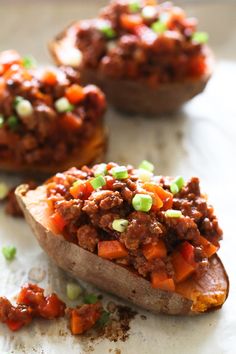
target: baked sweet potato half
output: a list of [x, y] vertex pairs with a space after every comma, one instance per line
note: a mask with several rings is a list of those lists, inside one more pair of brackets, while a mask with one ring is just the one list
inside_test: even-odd
[[139, 170], [129, 166], [120, 166], [114, 163], [96, 165], [91, 169], [85, 167], [80, 170], [73, 168], [63, 173], [59, 173], [35, 190], [29, 190], [27, 185], [19, 186], [16, 193], [19, 204], [40, 245], [57, 265], [71, 274], [95, 285], [104, 290], [119, 296], [155, 313], [164, 313], [176, 315], [197, 314], [220, 308], [228, 297], [229, 281], [224, 267], [216, 253], [218, 249], [222, 233], [212, 208], [200, 192], [198, 178], [193, 178], [186, 183], [181, 177], [175, 178], [153, 176], [152, 165], [145, 160]]
[[92, 85], [81, 87], [78, 74], [72, 68], [60, 69], [53, 67], [43, 67], [37, 68], [32, 58], [22, 58], [16, 51], [10, 50], [0, 53], [0, 170], [16, 172], [25, 172], [51, 174], [57, 171], [66, 169], [73, 165], [78, 167], [99, 161], [104, 157], [107, 139], [103, 121], [106, 104], [104, 95], [96, 86]]
[[207, 40], [207, 34], [203, 32], [197, 32], [197, 19], [188, 18], [182, 9], [166, 2], [157, 5], [155, 1], [143, 0], [145, 1], [115, 0], [102, 10], [98, 18], [74, 23], [55, 38], [50, 45], [51, 52], [57, 65], [68, 65], [76, 68], [80, 72], [82, 84], [93, 83], [102, 88], [111, 104], [120, 110], [132, 113], [140, 113], [153, 115], [173, 112], [196, 95], [203, 91], [212, 73], [212, 55], [206, 44]]

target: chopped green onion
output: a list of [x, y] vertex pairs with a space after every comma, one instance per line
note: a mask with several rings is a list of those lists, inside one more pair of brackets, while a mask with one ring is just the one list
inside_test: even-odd
[[204, 44], [208, 42], [209, 38], [209, 37], [208, 33], [204, 32], [194, 32], [192, 36], [192, 40], [197, 44]]
[[173, 182], [170, 186], [170, 190], [172, 193], [173, 194], [177, 194], [179, 191], [179, 189], [176, 183]]
[[101, 175], [100, 175], [96, 177], [90, 181], [90, 183], [95, 190], [101, 187], [106, 185], [106, 181], [104, 177]]
[[98, 297], [94, 294], [89, 294], [85, 296], [84, 299], [83, 298], [85, 304], [93, 304], [97, 302], [98, 302]]
[[110, 313], [104, 310], [101, 315], [101, 316], [97, 322], [98, 325], [101, 326], [105, 326], [107, 322], [108, 322], [110, 317]]
[[126, 230], [129, 223], [128, 220], [124, 219], [118, 219], [114, 220], [112, 224], [112, 228], [116, 231], [120, 232], [121, 233], [125, 231]]
[[135, 13], [139, 11], [141, 7], [140, 5], [140, 1], [131, 0], [129, 3], [129, 8], [130, 12]]
[[2, 248], [2, 253], [6, 260], [10, 261], [14, 259], [16, 254], [16, 248], [13, 246], [6, 246]]
[[138, 178], [143, 182], [149, 182], [153, 176], [153, 173], [146, 170], [142, 168], [139, 168], [137, 171]]
[[78, 68], [80, 65], [82, 61], [83, 57], [82, 53], [79, 49], [71, 47], [66, 46], [65, 50], [62, 50], [60, 54], [61, 56], [62, 63], [67, 66], [71, 66], [74, 68]]
[[116, 37], [116, 33], [114, 29], [112, 28], [110, 23], [106, 21], [99, 21], [98, 25], [97, 26], [97, 27], [104, 36], [108, 39], [114, 39], [112, 38]]
[[24, 101], [24, 98], [20, 96], [16, 96], [14, 100], [13, 105], [15, 108], [23, 99]]
[[27, 69], [33, 69], [37, 67], [37, 63], [36, 59], [32, 56], [31, 55], [29, 56], [25, 56], [23, 59], [23, 66]]
[[170, 189], [173, 194], [175, 194], [179, 192], [183, 187], [185, 183], [184, 178], [181, 176], [177, 176], [179, 177], [176, 177], [170, 186]]
[[126, 167], [124, 166], [118, 166], [111, 169], [111, 171], [112, 175], [117, 179], [124, 179], [128, 178], [128, 172]]
[[10, 129], [14, 130], [19, 125], [19, 121], [17, 117], [12, 115], [13, 116], [11, 116], [7, 119], [7, 123], [10, 128]]
[[73, 111], [74, 107], [74, 105], [72, 105], [66, 97], [63, 97], [55, 101], [55, 106], [56, 110], [60, 113], [69, 112]]
[[7, 196], [9, 191], [9, 187], [4, 183], [0, 183], [0, 200], [4, 200]]
[[134, 209], [138, 211], [148, 212], [151, 209], [153, 201], [151, 196], [147, 194], [136, 194], [132, 200], [132, 204]]
[[183, 187], [185, 183], [184, 178], [181, 176], [177, 176], [174, 181], [174, 182], [178, 187], [180, 191]]
[[154, 165], [148, 161], [147, 160], [143, 160], [139, 166], [139, 169], [143, 169], [149, 171], [149, 172], [153, 172], [154, 170]]
[[29, 101], [25, 99], [21, 99], [16, 105], [16, 111], [20, 117], [27, 117], [31, 115], [32, 115], [33, 111], [33, 107], [30, 101]]
[[0, 127], [1, 129], [4, 125], [5, 119], [4, 121], [4, 116], [2, 115], [0, 115]]
[[166, 217], [175, 218], [180, 218], [182, 216], [182, 212], [178, 210], [168, 209], [170, 210], [165, 211], [165, 215]]
[[142, 10], [142, 17], [145, 19], [150, 20], [148, 19], [152, 19], [156, 16], [157, 12], [155, 7], [153, 6], [145, 6]]
[[77, 299], [82, 292], [82, 290], [80, 286], [78, 284], [74, 283], [68, 283], [66, 287], [66, 291], [67, 295], [68, 298], [73, 301]]
[[96, 168], [94, 172], [94, 176], [96, 177], [100, 175], [106, 175], [107, 173], [107, 164], [103, 163], [102, 163], [100, 164], [99, 164]]
[[159, 20], [155, 22], [154, 22], [151, 27], [153, 31], [159, 34], [160, 34], [164, 33], [167, 29], [167, 27], [165, 23]]

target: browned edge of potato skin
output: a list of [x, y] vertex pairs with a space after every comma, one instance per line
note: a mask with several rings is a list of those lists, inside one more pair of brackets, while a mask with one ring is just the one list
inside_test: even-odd
[[[28, 191], [28, 185], [22, 185], [17, 188], [16, 193], [18, 202], [25, 216], [26, 220], [31, 227], [40, 245], [44, 250], [53, 260], [57, 265], [66, 271], [72, 276], [94, 284], [99, 288], [120, 297], [155, 313], [163, 313], [173, 315], [195, 315], [199, 313], [191, 310], [193, 303], [192, 301], [176, 293], [153, 289], [149, 281], [110, 261], [103, 259], [92, 253], [85, 250], [77, 245], [66, 241], [62, 235], [54, 235], [45, 224], [44, 220], [46, 207], [46, 186], [42, 186], [33, 191]], [[212, 266], [210, 270], [215, 278], [220, 277], [226, 289], [226, 298], [228, 293], [228, 279], [224, 268], [217, 255], [212, 258]]]
[[68, 155], [66, 160], [62, 162], [53, 162], [45, 164], [38, 164], [16, 163], [16, 161], [8, 159], [4, 161], [4, 158], [0, 162], [0, 170], [7, 172], [18, 172], [23, 174], [28, 175], [36, 176], [38, 174], [49, 175], [57, 173], [59, 171], [63, 171], [69, 169], [72, 165], [79, 168], [85, 165], [89, 165], [93, 163], [98, 163], [103, 161], [107, 149], [108, 139], [108, 131], [102, 125], [97, 127], [94, 133], [81, 147], [78, 143], [78, 146], [70, 157]]
[[[84, 85], [92, 83], [100, 87], [105, 94], [109, 103], [119, 110], [131, 114], [159, 115], [172, 113], [176, 111], [186, 102], [202, 92], [205, 88], [212, 74], [214, 61], [212, 51], [207, 47], [208, 65], [208, 72], [199, 79], [189, 79], [181, 82], [162, 84], [157, 88], [150, 87], [144, 83], [136, 80], [120, 79], [110, 78], [99, 71], [85, 68], [82, 66], [78, 69], [80, 72], [81, 83]], [[72, 23], [49, 44], [49, 49], [57, 65], [63, 65], [60, 56], [60, 46], [68, 42], [67, 46], [75, 46], [73, 26], [77, 23]], [[66, 39], [68, 35], [69, 40]]]

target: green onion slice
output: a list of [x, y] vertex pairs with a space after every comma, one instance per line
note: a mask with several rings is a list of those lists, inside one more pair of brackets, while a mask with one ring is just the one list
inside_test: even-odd
[[174, 194], [178, 193], [183, 187], [185, 183], [184, 178], [182, 176], [178, 176], [178, 178], [177, 176], [171, 184], [170, 187], [171, 192]]
[[121, 233], [125, 231], [126, 230], [129, 223], [128, 220], [124, 219], [118, 219], [114, 220], [112, 224], [112, 228], [116, 231], [120, 232]]
[[94, 176], [96, 177], [100, 175], [106, 175], [107, 173], [107, 164], [103, 163], [102, 163], [98, 165], [94, 171]]
[[16, 96], [13, 103], [13, 106], [16, 107], [20, 102], [24, 100], [24, 98], [20, 96]]
[[104, 177], [101, 175], [100, 175], [96, 177], [90, 181], [90, 183], [95, 190], [101, 187], [106, 185], [106, 181]]
[[99, 21], [97, 25], [97, 27], [104, 36], [108, 39], [112, 39], [116, 37], [116, 33], [114, 29], [112, 28], [111, 24], [107, 21]]
[[118, 166], [111, 169], [111, 171], [112, 175], [117, 179], [124, 179], [128, 178], [128, 172], [126, 167], [124, 166]]
[[179, 191], [179, 189], [176, 183], [173, 182], [170, 186], [170, 190], [172, 193], [173, 194], [177, 194]]
[[97, 322], [98, 325], [103, 327], [104, 326], [105, 326], [107, 322], [108, 322], [110, 317], [110, 313], [104, 310], [101, 315], [101, 316]]
[[166, 217], [174, 218], [178, 218], [182, 217], [182, 212], [178, 210], [177, 210], [170, 209], [166, 211], [165, 214]]
[[11, 116], [7, 119], [7, 123], [10, 129], [15, 130], [19, 124], [19, 121], [17, 117], [13, 115]]
[[148, 5], [150, 6], [145, 6], [142, 10], [142, 17], [145, 19], [150, 20], [148, 19], [152, 19], [156, 16], [157, 12], [155, 7], [153, 6]]
[[36, 59], [32, 56], [31, 55], [29, 56], [25, 56], [23, 59], [23, 66], [27, 69], [33, 69], [37, 67], [37, 63]]
[[157, 33], [160, 34], [164, 33], [168, 29], [166, 24], [163, 22], [159, 20], [155, 22], [151, 25], [152, 30]]
[[66, 97], [63, 97], [55, 101], [55, 106], [56, 110], [60, 113], [71, 112], [75, 108], [74, 105], [72, 105]]
[[84, 296], [84, 300], [83, 298], [85, 304], [93, 304], [97, 302], [98, 302], [98, 297], [94, 294], [88, 294]]
[[68, 283], [66, 287], [66, 293], [68, 298], [73, 301], [77, 299], [80, 295], [82, 293], [82, 289], [81, 288], [78, 284], [74, 283]]
[[148, 212], [151, 209], [153, 201], [151, 196], [147, 194], [136, 194], [132, 200], [132, 204], [134, 209], [138, 211]]
[[209, 38], [209, 37], [208, 33], [204, 32], [194, 32], [192, 36], [192, 40], [197, 44], [204, 44], [208, 42]]
[[4, 121], [4, 116], [2, 115], [0, 115], [0, 127], [1, 129], [4, 125], [5, 119]]
[[140, 167], [137, 171], [137, 175], [139, 179], [143, 182], [149, 182], [153, 176], [153, 173], [141, 168]]
[[134, 1], [130, 1], [129, 4], [129, 11], [133, 13], [134, 13], [138, 12], [141, 8], [140, 1], [138, 1], [132, 0]]
[[6, 260], [10, 261], [14, 259], [16, 254], [16, 247], [12, 246], [6, 246], [2, 248], [2, 253]]
[[139, 169], [143, 169], [149, 171], [149, 172], [153, 172], [154, 170], [154, 165], [148, 161], [147, 160], [143, 160], [140, 164], [139, 167]]

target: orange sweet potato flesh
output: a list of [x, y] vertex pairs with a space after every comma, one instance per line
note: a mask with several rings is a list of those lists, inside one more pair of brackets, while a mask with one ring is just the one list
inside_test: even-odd
[[72, 166], [78, 167], [82, 167], [84, 165], [89, 165], [93, 163], [100, 162], [104, 159], [105, 154], [107, 145], [107, 132], [102, 126], [98, 126], [95, 130], [93, 135], [81, 146], [78, 141], [78, 146], [73, 152], [65, 161], [60, 162], [56, 162], [38, 164], [37, 163], [31, 164], [19, 163], [12, 159], [0, 159], [0, 170], [4, 171], [13, 172], [18, 172], [26, 174], [35, 175], [41, 174], [44, 175], [50, 175], [55, 173], [59, 170], [66, 170]]
[[148, 310], [158, 313], [163, 313], [175, 315], [189, 315], [198, 314], [220, 308], [223, 304], [228, 296], [229, 284], [228, 277], [222, 263], [217, 255], [213, 255], [209, 262], [209, 267], [199, 279], [195, 275], [181, 283], [177, 284], [175, 292], [166, 291], [158, 289], [154, 289], [149, 281], [125, 268], [85, 250], [77, 245], [66, 241], [62, 235], [56, 235], [51, 232], [51, 228], [46, 199], [46, 186], [41, 186], [34, 190], [30, 191], [27, 185], [17, 187], [16, 194], [18, 202], [24, 213], [26, 220], [31, 227], [40, 245], [59, 267], [70, 273], [71, 276], [80, 278], [95, 285], [101, 289], [114, 294]]
[[[213, 65], [212, 54], [209, 49], [207, 68], [206, 73], [198, 79], [189, 79], [181, 82], [162, 84], [156, 88], [150, 87], [144, 83], [136, 80], [122, 79], [116, 79], [104, 75], [98, 70], [88, 69], [82, 65], [78, 68], [82, 84], [94, 84], [100, 87], [106, 95], [108, 102], [119, 110], [132, 114], [160, 115], [173, 112], [177, 110], [186, 102], [203, 91], [207, 83], [211, 76]], [[76, 47], [76, 28], [79, 24], [79, 22], [71, 25], [54, 40], [50, 43], [49, 48], [54, 59], [57, 65], [63, 65], [63, 55], [65, 50], [69, 50]]]

